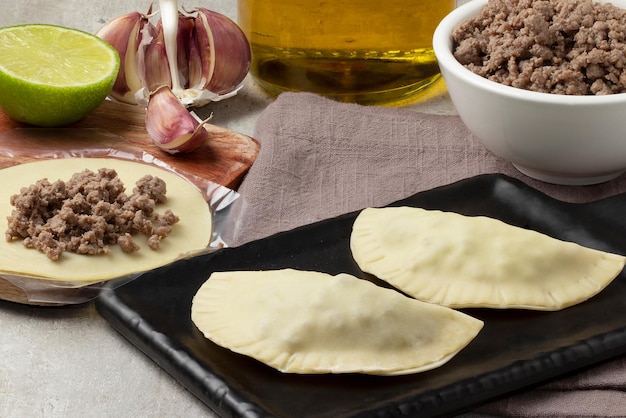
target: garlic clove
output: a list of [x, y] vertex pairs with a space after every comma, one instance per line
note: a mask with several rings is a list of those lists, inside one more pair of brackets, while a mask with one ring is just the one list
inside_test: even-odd
[[239, 87], [249, 71], [251, 55], [250, 46], [246, 36], [236, 23], [224, 15], [204, 8], [198, 8], [197, 12], [194, 38], [197, 42], [196, 47], [199, 52], [202, 69], [201, 77], [196, 76], [190, 82], [190, 88], [207, 90], [218, 95], [222, 95], [230, 93]]
[[[132, 61], [136, 52], [130, 43], [138, 34], [141, 22], [143, 18], [139, 12], [133, 12], [116, 18], [106, 24], [97, 31], [96, 35], [109, 43], [117, 50], [120, 57], [121, 64], [119, 72], [111, 92], [110, 96], [119, 101], [131, 104], [135, 104], [134, 99], [134, 92], [142, 85], [135, 71], [126, 71], [127, 60]], [[129, 68], [136, 69], [136, 65]]]
[[202, 89], [207, 82], [207, 78], [204, 74], [210, 72], [210, 59], [205, 59], [203, 64], [201, 49], [198, 39], [196, 24], [194, 18], [194, 26], [192, 30], [192, 34], [190, 39], [188, 53], [188, 73], [187, 88], [197, 90]]
[[[170, 62], [168, 58], [168, 52], [165, 41], [165, 35], [163, 31], [163, 21], [159, 20], [156, 27], [158, 41], [161, 45], [159, 47], [162, 51], [159, 55], [163, 63], [158, 66], [168, 65], [167, 75], [171, 74], [172, 68], [177, 67], [178, 81], [182, 89], [189, 84], [189, 52], [192, 41], [194, 22], [194, 17], [178, 13], [178, 22], [176, 36], [176, 60], [175, 64]], [[172, 82], [171, 79], [167, 84], [171, 86]], [[154, 59], [160, 58], [155, 54]], [[144, 67], [144, 71], [151, 71]], [[163, 74], [167, 73], [162, 68]], [[147, 64], [148, 68], [151, 65]]]
[[165, 42], [162, 28], [159, 24], [156, 28], [156, 35], [145, 47], [143, 62], [139, 66], [145, 88], [151, 92], [162, 86], [167, 86], [171, 87], [171, 78], [170, 67], [168, 64]]
[[138, 66], [138, 49], [144, 35], [146, 27], [148, 30], [152, 25], [148, 20], [152, 12], [150, 8], [147, 14], [142, 14], [138, 12], [129, 13], [118, 17], [103, 25], [95, 34], [109, 43], [119, 52], [121, 65], [117, 77], [109, 97], [121, 102], [131, 104], [137, 104], [135, 97], [135, 92], [143, 87], [143, 85]]
[[179, 15], [177, 41], [177, 64], [180, 83], [182, 87], [187, 88], [189, 81], [189, 69], [190, 61], [189, 56], [193, 33], [193, 29], [195, 25], [193, 16], [186, 16], [181, 13]]
[[158, 36], [158, 30], [152, 23], [148, 22], [141, 28], [139, 36], [134, 41], [132, 40], [136, 50], [136, 56], [134, 61], [135, 69], [140, 81], [141, 85], [135, 92], [135, 104], [146, 108], [149, 98], [150, 90], [147, 85], [145, 78], [147, 69], [146, 59], [146, 55], [149, 54], [153, 57], [157, 55], [155, 51], [149, 52], [148, 49]]
[[189, 112], [172, 91], [169, 86], [161, 86], [151, 93], [146, 110], [146, 128], [155, 145], [164, 151], [173, 154], [195, 150], [208, 140], [208, 134], [203, 125], [209, 120], [199, 121]]

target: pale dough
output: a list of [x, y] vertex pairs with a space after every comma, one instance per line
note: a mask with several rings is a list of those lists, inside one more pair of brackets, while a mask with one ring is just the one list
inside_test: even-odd
[[493, 218], [464, 216], [456, 213], [408, 207], [390, 207], [386, 208], [367, 208], [358, 215], [353, 227], [350, 244], [354, 259], [363, 271], [370, 273], [418, 299], [455, 308], [471, 307], [558, 310], [584, 301], [600, 292], [622, 271], [625, 261], [623, 256], [590, 249], [574, 243], [558, 240], [537, 232], [509, 225]]
[[422, 302], [347, 274], [331, 275], [320, 272], [284, 269], [283, 270], [216, 272], [202, 285], [194, 297], [191, 312], [192, 320], [208, 339], [221, 346], [256, 359], [282, 372], [306, 374], [333, 373], [358, 373], [382, 375], [397, 375], [421, 372], [442, 366], [472, 341], [482, 328], [482, 321], [448, 308]]
[[22, 187], [26, 187], [43, 178], [53, 182], [59, 179], [66, 181], [75, 173], [88, 169], [96, 171], [100, 168], [114, 168], [126, 187], [128, 194], [132, 191], [137, 180], [147, 174], [159, 177], [166, 182], [167, 192], [167, 202], [156, 206], [156, 212], [161, 213], [170, 208], [181, 220], [172, 227], [172, 233], [162, 241], [159, 249], [155, 252], [148, 247], [146, 237], [140, 234], [132, 237], [141, 249], [133, 253], [125, 253], [116, 245], [111, 245], [111, 253], [107, 255], [82, 255], [65, 252], [58, 261], [53, 261], [37, 250], [24, 247], [21, 240], [7, 242], [5, 238], [0, 239], [0, 274], [5, 273], [29, 276], [38, 278], [83, 283], [112, 279], [155, 268], [170, 263], [184, 254], [207, 247], [210, 243], [212, 230], [212, 215], [208, 204], [198, 188], [177, 174], [155, 166], [124, 160], [109, 158], [70, 158], [45, 160], [18, 165], [0, 170], [0, 219], [5, 223], [13, 208], [10, 204], [10, 196], [19, 193]]

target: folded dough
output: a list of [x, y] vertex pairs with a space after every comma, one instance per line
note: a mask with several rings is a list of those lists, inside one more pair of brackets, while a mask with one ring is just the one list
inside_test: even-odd
[[362, 270], [372, 274], [418, 299], [450, 307], [518, 308], [540, 310], [558, 310], [584, 301], [600, 292], [621, 272], [625, 262], [625, 257], [583, 247], [577, 244], [558, 240], [537, 232], [509, 225], [498, 220], [486, 217], [469, 217], [454, 213], [408, 207], [389, 207], [385, 208], [367, 208], [358, 215], [353, 227], [350, 244], [353, 256]]
[[216, 272], [201, 286], [193, 299], [191, 318], [198, 328], [209, 339], [221, 346], [256, 359], [282, 372], [306, 374], [333, 373], [359, 373], [383, 375], [396, 375], [420, 372], [441, 366], [467, 345], [478, 333], [483, 325], [482, 321], [451, 309], [418, 301], [401, 294], [347, 274], [333, 276], [319, 272], [285, 269], [283, 270]]
[[136, 162], [111, 158], [68, 158], [45, 160], [22, 164], [0, 170], [0, 219], [6, 220], [14, 208], [10, 203], [10, 196], [20, 192], [21, 187], [26, 187], [43, 178], [48, 178], [51, 183], [59, 179], [66, 181], [75, 173], [88, 169], [96, 171], [100, 168], [114, 169], [126, 187], [129, 194], [135, 186], [135, 182], [147, 173], [165, 180], [167, 191], [167, 202], [158, 205], [156, 211], [162, 213], [168, 208], [181, 219], [173, 226], [171, 234], [161, 242], [159, 250], [155, 251], [148, 248], [147, 237], [139, 233], [132, 238], [142, 249], [132, 253], [125, 253], [116, 245], [111, 246], [111, 253], [106, 255], [85, 255], [66, 252], [58, 261], [52, 261], [44, 254], [37, 250], [24, 247], [21, 240], [7, 242], [4, 238], [0, 240], [0, 273], [22, 275], [49, 280], [77, 282], [77, 285], [116, 278], [162, 266], [189, 252], [206, 248], [210, 244], [212, 229], [212, 215], [208, 204], [198, 188], [177, 174], [155, 166]]

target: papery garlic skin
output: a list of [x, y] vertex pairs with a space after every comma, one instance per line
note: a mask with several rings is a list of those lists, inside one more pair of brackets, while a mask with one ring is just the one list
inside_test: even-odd
[[162, 86], [152, 93], [146, 109], [146, 128], [155, 145], [164, 151], [172, 154], [193, 151], [205, 143], [209, 136], [203, 126], [209, 120], [201, 121], [197, 120], [178, 99], [169, 86]]

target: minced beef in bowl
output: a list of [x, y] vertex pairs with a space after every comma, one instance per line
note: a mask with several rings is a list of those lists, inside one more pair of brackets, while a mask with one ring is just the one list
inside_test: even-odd
[[456, 27], [452, 34], [454, 45], [453, 55], [458, 61], [473, 72], [490, 80], [513, 87], [540, 92], [569, 95], [602, 95], [626, 92], [626, 11], [609, 3], [600, 3], [587, 0], [489, 0], [479, 15], [463, 22]]

